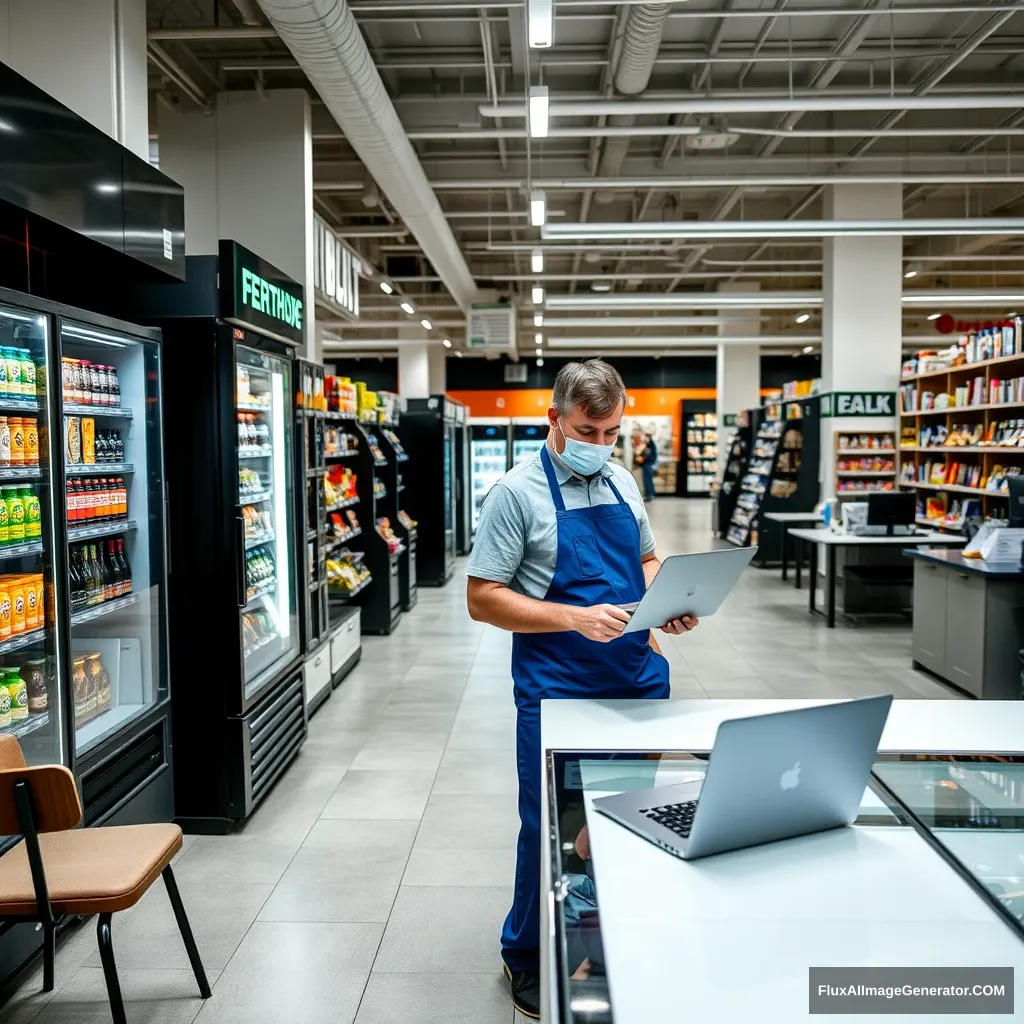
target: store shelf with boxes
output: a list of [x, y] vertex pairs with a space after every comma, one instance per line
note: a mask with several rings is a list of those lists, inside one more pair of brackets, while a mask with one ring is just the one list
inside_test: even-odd
[[869, 493], [895, 490], [897, 477], [895, 433], [891, 430], [871, 431], [844, 431], [835, 433], [835, 469], [834, 492], [838, 499], [857, 498]]
[[741, 485], [751, 453], [751, 447], [763, 411], [758, 409], [740, 411], [736, 416], [735, 429], [720, 471], [715, 498], [714, 527], [716, 535], [722, 539], [726, 536], [741, 489]]
[[782, 556], [783, 526], [764, 518], [768, 512], [810, 512], [820, 498], [818, 481], [820, 398], [815, 395], [797, 400], [772, 402], [764, 407], [739, 487], [739, 493], [726, 536], [729, 542], [739, 546], [755, 545], [759, 548], [755, 560], [762, 565], [780, 561]]
[[972, 518], [1006, 519], [1007, 478], [1024, 470], [1024, 349], [1021, 318], [1017, 317], [989, 329], [963, 336], [945, 351], [921, 353], [905, 362], [899, 391], [901, 424], [898, 486], [918, 492], [918, 523], [942, 529], [959, 530]]
[[701, 401], [681, 401], [682, 453], [676, 473], [676, 493], [681, 496], [692, 497], [705, 497], [710, 495], [717, 471], [718, 445], [717, 415], [714, 411], [714, 402], [709, 400]]

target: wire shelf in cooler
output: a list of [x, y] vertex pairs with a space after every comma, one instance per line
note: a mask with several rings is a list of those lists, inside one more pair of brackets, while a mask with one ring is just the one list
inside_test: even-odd
[[[255, 537], [247, 537], [245, 541], [245, 549], [247, 550], [260, 545], [270, 543], [275, 540], [275, 535], [272, 531]], [[313, 540], [317, 534], [313, 530]]]
[[273, 495], [271, 490], [256, 492], [248, 494], [240, 494], [239, 498], [240, 504], [244, 506], [257, 504], [271, 500]]
[[13, 721], [9, 726], [0, 728], [0, 735], [22, 738], [49, 724], [49, 711], [29, 713], [28, 718], [18, 721]]
[[141, 600], [140, 594], [131, 593], [73, 613], [71, 617], [71, 625], [78, 625], [116, 612], [137, 603]]
[[135, 472], [134, 464], [126, 463], [104, 462], [102, 463], [78, 463], [66, 465], [65, 469], [66, 475], [75, 476], [97, 476], [111, 474], [130, 474]]
[[333, 460], [349, 458], [356, 456], [359, 452], [359, 448], [352, 448], [348, 449], [340, 450], [325, 453], [325, 460]]
[[334, 411], [327, 411], [324, 415], [326, 420], [330, 422], [354, 422], [356, 418], [354, 413], [349, 413]]
[[278, 633], [273, 633], [261, 639], [256, 643], [250, 646], [244, 648], [244, 657], [249, 657], [279, 638]]
[[334, 539], [324, 548], [324, 553], [328, 554], [341, 547], [347, 544], [354, 539], [362, 534], [362, 529], [360, 528], [351, 531], [347, 534], [339, 538]]
[[42, 553], [43, 549], [43, 545], [41, 540], [33, 540], [31, 541], [20, 542], [0, 545], [0, 560], [13, 559]]
[[118, 535], [125, 532], [137, 530], [138, 526], [137, 521], [129, 519], [109, 520], [98, 523], [81, 526], [68, 526], [68, 541], [72, 542]]
[[353, 496], [326, 507], [325, 511], [329, 513], [353, 506], [359, 502], [359, 496]]
[[38, 466], [12, 466], [8, 467], [0, 467], [0, 484], [6, 483], [12, 481], [27, 482], [38, 481], [42, 479], [42, 469]]
[[134, 418], [134, 412], [132, 408], [124, 406], [110, 406], [63, 402], [62, 410], [65, 415], [75, 415], [91, 417], [104, 417], [130, 419]]
[[273, 452], [273, 447], [268, 445], [257, 448], [248, 449], [242, 448], [238, 448], [238, 457], [241, 459], [253, 459], [268, 458], [272, 456]]
[[0, 640], [0, 655], [13, 652], [44, 641], [46, 632], [45, 626]]
[[277, 580], [275, 576], [247, 589], [247, 602], [245, 610], [261, 597], [265, 596], [275, 590], [277, 586]]
[[236, 407], [238, 411], [249, 412], [267, 413], [272, 411], [270, 406], [252, 402], [236, 402]]

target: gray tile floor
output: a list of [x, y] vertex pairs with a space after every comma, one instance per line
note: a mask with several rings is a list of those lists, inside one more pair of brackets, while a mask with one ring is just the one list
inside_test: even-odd
[[[132, 1024], [514, 1024], [500, 969], [497, 938], [510, 898], [517, 824], [513, 709], [508, 671], [510, 637], [468, 619], [461, 566], [455, 580], [443, 590], [422, 590], [419, 604], [390, 639], [366, 638], [362, 663], [311, 721], [310, 737], [296, 762], [244, 829], [229, 837], [189, 837], [175, 869], [215, 993], [205, 1005], [195, 996], [193, 979], [162, 888], [158, 886], [132, 911], [115, 919], [114, 943]], [[780, 582], [778, 571], [750, 570], [719, 615], [688, 636], [662, 641], [673, 668], [673, 697], [851, 696], [888, 690], [899, 697], [948, 698], [957, 695], [910, 667], [910, 628], [904, 624], [830, 629], [807, 613], [806, 594]], [[58, 948], [58, 990], [44, 997], [36, 971], [0, 1012], [4, 1024], [109, 1021], [92, 921], [66, 935]], [[651, 507], [662, 553], [710, 547], [708, 503], [665, 499]]]

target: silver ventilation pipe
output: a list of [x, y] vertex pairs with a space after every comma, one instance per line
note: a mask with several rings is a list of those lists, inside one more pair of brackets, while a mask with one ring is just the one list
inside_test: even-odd
[[472, 274], [401, 123], [346, 0], [258, 0], [268, 20], [285, 43], [367, 169], [422, 248], [425, 255], [461, 309], [468, 312], [477, 290]]
[[[660, 46], [663, 32], [671, 7], [669, 3], [641, 3], [630, 7], [623, 33], [623, 43], [614, 80], [615, 93], [623, 97], [638, 97], [646, 90]], [[630, 144], [629, 137], [624, 134], [606, 138], [598, 170], [599, 176], [610, 177], [619, 174]], [[610, 115], [607, 123], [614, 128], [626, 128], [635, 124], [637, 115], [630, 113]]]

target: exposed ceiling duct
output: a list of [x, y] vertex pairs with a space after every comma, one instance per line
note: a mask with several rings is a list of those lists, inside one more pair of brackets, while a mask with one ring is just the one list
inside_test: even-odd
[[[670, 9], [669, 3], [641, 3], [630, 7], [623, 31], [623, 43], [614, 80], [615, 91], [622, 97], [638, 97], [646, 90], [661, 43], [663, 31]], [[598, 172], [602, 177], [613, 177], [619, 174], [630, 144], [629, 135], [616, 135], [606, 138]], [[620, 113], [609, 117], [608, 124], [614, 128], [627, 128], [635, 124], [636, 114]]]
[[467, 311], [474, 300], [477, 288], [468, 266], [403, 127], [354, 18], [345, 0], [258, 0], [266, 16], [298, 62], [366, 168], [419, 243], [425, 255], [461, 309]]

